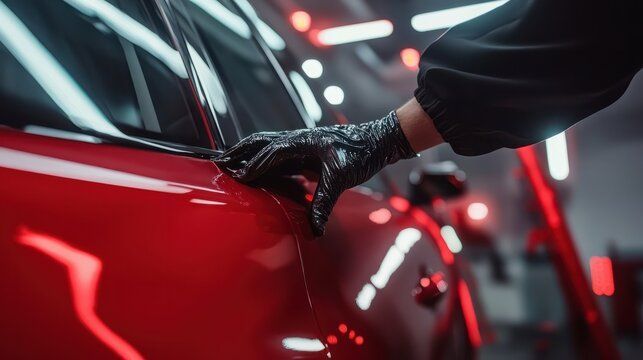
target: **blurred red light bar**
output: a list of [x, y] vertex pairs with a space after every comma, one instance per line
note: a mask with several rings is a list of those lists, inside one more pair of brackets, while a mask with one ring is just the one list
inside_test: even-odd
[[312, 22], [311, 17], [307, 12], [303, 11], [294, 11], [290, 16], [290, 22], [294, 29], [300, 32], [305, 32], [309, 30]]
[[419, 51], [413, 48], [406, 48], [401, 50], [400, 54], [401, 60], [405, 67], [406, 67], [410, 70], [417, 70], [419, 65], [420, 55]]
[[316, 37], [318, 42], [322, 45], [336, 45], [367, 40], [386, 37], [392, 34], [393, 30], [393, 24], [388, 20], [379, 20], [375, 21], [329, 28], [319, 31]]
[[590, 258], [590, 271], [592, 283], [592, 290], [597, 295], [612, 296], [614, 293], [614, 283], [612, 265], [611, 259], [607, 257], [594, 256]]
[[469, 338], [471, 343], [475, 347], [479, 347], [482, 343], [482, 338], [480, 333], [479, 328], [477, 317], [471, 296], [467, 285], [464, 280], [459, 280], [458, 285], [458, 290], [460, 298], [461, 304], [462, 309]]

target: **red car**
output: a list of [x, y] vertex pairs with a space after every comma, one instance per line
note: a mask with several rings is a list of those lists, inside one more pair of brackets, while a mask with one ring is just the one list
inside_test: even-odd
[[280, 69], [272, 53], [283, 51], [283, 45], [244, 1], [214, 0], [157, 1], [149, 0], [1, 0], [0, 13], [0, 358], [162, 358], [277, 359], [292, 358], [389, 359], [470, 358], [481, 341], [467, 284], [458, 278], [453, 256], [445, 246], [431, 218], [401, 198], [387, 198], [363, 187], [344, 193], [322, 238], [313, 238], [306, 216], [312, 186], [297, 179], [282, 179], [262, 188], [238, 184], [214, 165], [209, 159], [252, 132], [314, 126], [315, 118], [292, 82], [298, 76]]

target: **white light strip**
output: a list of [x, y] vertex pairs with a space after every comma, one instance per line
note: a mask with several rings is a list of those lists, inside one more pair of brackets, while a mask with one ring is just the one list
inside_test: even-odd
[[0, 2], [0, 40], [16, 59], [31, 75], [74, 124], [82, 129], [91, 130], [123, 138], [124, 134], [111, 124], [105, 116], [62, 66], [21, 21], [4, 3]]
[[546, 149], [549, 171], [552, 178], [559, 181], [566, 179], [569, 174], [569, 165], [567, 147], [565, 132], [562, 132], [546, 140]]
[[292, 350], [306, 352], [317, 352], [325, 350], [325, 346], [319, 339], [315, 339], [296, 337], [289, 337], [282, 340], [282, 346], [287, 349]]
[[384, 288], [387, 284], [389, 280], [392, 275], [399, 267], [403, 262], [405, 256], [396, 246], [392, 246], [388, 251], [383, 259], [377, 272], [370, 279], [371, 283], [376, 287], [380, 289]]
[[447, 246], [452, 253], [458, 253], [462, 250], [463, 246], [455, 230], [452, 226], [447, 225], [442, 227], [440, 232]]
[[375, 21], [337, 27], [325, 29], [320, 31], [317, 36], [318, 41], [323, 45], [335, 45], [380, 38], [386, 37], [392, 34], [393, 30], [393, 24], [388, 20], [379, 20]]
[[356, 303], [359, 308], [364, 311], [369, 308], [376, 294], [376, 288], [372, 284], [368, 283], [363, 286], [363, 287], [358, 294], [356, 298]]
[[166, 43], [156, 34], [109, 3], [103, 0], [63, 0], [87, 16], [99, 18], [106, 25], [121, 36], [130, 42], [145, 50], [162, 62], [179, 77], [187, 79], [187, 72], [182, 60], [178, 52]]
[[402, 264], [406, 255], [415, 243], [421, 239], [422, 234], [418, 229], [412, 228], [406, 228], [401, 231], [396, 238], [395, 242], [390, 248], [382, 261], [378, 270], [370, 279], [370, 283], [365, 284], [356, 297], [356, 303], [359, 308], [364, 311], [368, 309], [377, 292], [377, 288], [381, 289], [385, 287], [393, 274]]
[[247, 39], [251, 38], [251, 30], [245, 21], [239, 16], [228, 9], [216, 0], [191, 0], [191, 1], [214, 19], [241, 37]]
[[[176, 194], [190, 193], [192, 189], [162, 180], [111, 169], [36, 154], [0, 147], [0, 167], [21, 171], [75, 180], [135, 189], [146, 190]], [[2, 8], [2, 2], [0, 2], [0, 13]]]
[[499, 0], [470, 5], [420, 14], [413, 16], [411, 20], [411, 25], [417, 32], [422, 32], [446, 28], [448, 28], [475, 18], [488, 12], [506, 3], [509, 0]]
[[226, 114], [228, 110], [226, 102], [224, 90], [217, 76], [211, 70], [204, 60], [189, 42], [187, 45], [188, 51], [194, 62], [194, 66], [199, 78], [203, 84], [202, 90], [209, 101], [207, 102], [208, 104], [216, 114]]
[[[288, 74], [295, 88], [301, 99], [305, 109], [309, 116], [315, 123], [320, 121], [322, 117], [322, 110], [320, 106], [315, 97], [313, 92], [303, 77], [298, 73], [293, 71]], [[306, 124], [310, 128], [315, 126], [315, 124]]]
[[268, 25], [261, 19], [259, 17], [254, 9], [247, 0], [234, 0], [253, 23], [256, 27], [260, 35], [269, 47], [273, 50], [280, 51], [286, 49], [286, 44], [284, 40]]

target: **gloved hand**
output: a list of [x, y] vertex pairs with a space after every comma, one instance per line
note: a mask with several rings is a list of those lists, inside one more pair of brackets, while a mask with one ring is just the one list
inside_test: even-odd
[[311, 223], [315, 236], [323, 235], [325, 226], [332, 209], [342, 192], [366, 181], [385, 166], [416, 155], [403, 133], [394, 111], [381, 119], [357, 125], [339, 125], [289, 131], [256, 133], [244, 139], [214, 160], [222, 169], [226, 170], [236, 179], [242, 182], [252, 182], [270, 172], [294, 172], [313, 169], [319, 173], [319, 181], [311, 206]]

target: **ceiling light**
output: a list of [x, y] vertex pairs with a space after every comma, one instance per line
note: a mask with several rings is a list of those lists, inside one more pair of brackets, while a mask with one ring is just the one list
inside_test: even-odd
[[317, 39], [320, 44], [325, 45], [335, 45], [380, 38], [386, 37], [392, 34], [393, 30], [393, 24], [388, 20], [379, 20], [375, 21], [336, 27], [322, 30], [317, 33]]
[[411, 24], [414, 29], [419, 32], [448, 28], [475, 18], [488, 12], [506, 3], [508, 0], [493, 1], [464, 6], [420, 14], [413, 16], [411, 20]]
[[343, 103], [344, 99], [344, 91], [338, 86], [329, 86], [324, 90], [323, 94], [326, 99], [330, 104], [335, 105], [339, 105]]
[[302, 64], [302, 69], [307, 76], [314, 79], [321, 77], [323, 73], [323, 66], [320, 61], [319, 61], [315, 59], [306, 59]]

